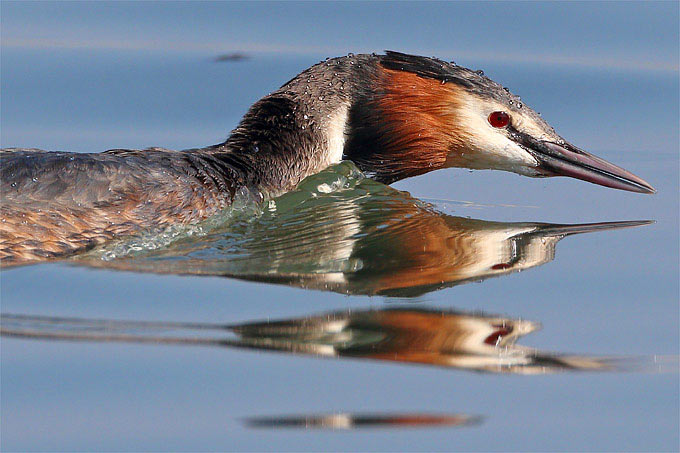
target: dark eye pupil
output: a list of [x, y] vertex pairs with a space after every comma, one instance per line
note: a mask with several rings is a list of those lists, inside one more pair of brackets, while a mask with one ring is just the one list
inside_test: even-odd
[[494, 127], [499, 128], [504, 127], [508, 125], [510, 121], [509, 115], [505, 112], [500, 111], [498, 112], [494, 112], [489, 116], [488, 120], [490, 124]]

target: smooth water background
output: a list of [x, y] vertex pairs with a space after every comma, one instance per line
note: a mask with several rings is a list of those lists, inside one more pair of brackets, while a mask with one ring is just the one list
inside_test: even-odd
[[[394, 184], [420, 199], [471, 201], [469, 205], [439, 201], [435, 205], [447, 214], [499, 221], [569, 223], [653, 219], [655, 225], [565, 238], [558, 246], [555, 261], [525, 272], [450, 288], [406, 300], [344, 295], [211, 277], [160, 276], [47, 264], [14, 269], [0, 273], [2, 312], [118, 319], [238, 323], [258, 320], [302, 317], [331, 311], [405, 304], [493, 313], [540, 322], [544, 329], [521, 340], [523, 344], [557, 352], [643, 356], [678, 354], [678, 139], [678, 3], [632, 4], [388, 4], [384, 5], [238, 4], [23, 4], [2, 2], [1, 107], [2, 146], [38, 147], [52, 150], [99, 151], [114, 147], [191, 147], [223, 141], [250, 104], [324, 56], [386, 48], [430, 54], [479, 69], [519, 94], [568, 140], [649, 180], [660, 192], [648, 197], [561, 178], [535, 180], [499, 172], [444, 170]], [[217, 348], [27, 341], [1, 338], [1, 447], [5, 450], [678, 450], [678, 373], [570, 373], [540, 376], [491, 375], [437, 368], [340, 359], [334, 360]], [[401, 413], [406, 412], [459, 413], [483, 417], [480, 424], [455, 428], [333, 431], [248, 429], [242, 417], [339, 412]], [[243, 62], [214, 63], [219, 52], [246, 50], [253, 57]]]

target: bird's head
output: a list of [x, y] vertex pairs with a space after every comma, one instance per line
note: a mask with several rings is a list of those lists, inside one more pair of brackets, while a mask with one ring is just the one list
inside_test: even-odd
[[366, 90], [363, 100], [355, 104], [350, 112], [351, 135], [345, 147], [345, 155], [378, 179], [388, 182], [424, 173], [438, 168], [455, 167], [504, 170], [531, 177], [569, 176], [612, 188], [644, 193], [654, 193], [655, 189], [647, 182], [627, 171], [575, 147], [558, 135], [552, 127], [506, 88], [489, 79], [480, 71], [473, 71], [438, 59], [388, 52], [379, 58], [374, 77], [376, 81], [373, 90]]

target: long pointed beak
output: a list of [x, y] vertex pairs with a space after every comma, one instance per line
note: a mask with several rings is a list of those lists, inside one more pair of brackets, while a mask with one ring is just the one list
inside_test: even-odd
[[624, 190], [641, 193], [652, 194], [657, 192], [649, 183], [633, 174], [596, 156], [590, 154], [568, 143], [559, 144], [545, 141], [539, 141], [527, 136], [523, 136], [521, 141], [538, 161], [540, 171], [546, 176], [568, 176], [604, 186]]

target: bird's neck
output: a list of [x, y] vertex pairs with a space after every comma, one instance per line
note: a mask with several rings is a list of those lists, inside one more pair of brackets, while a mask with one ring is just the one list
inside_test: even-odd
[[410, 73], [388, 70], [382, 67], [377, 56], [364, 55], [332, 59], [309, 68], [276, 91], [254, 104], [225, 143], [209, 148], [239, 175], [237, 185], [251, 186], [271, 195], [277, 195], [293, 188], [303, 179], [345, 159], [353, 161], [360, 169], [376, 179], [388, 183], [446, 166], [451, 141], [440, 121], [447, 118], [445, 104], [450, 96], [446, 86], [433, 90], [431, 81]]

